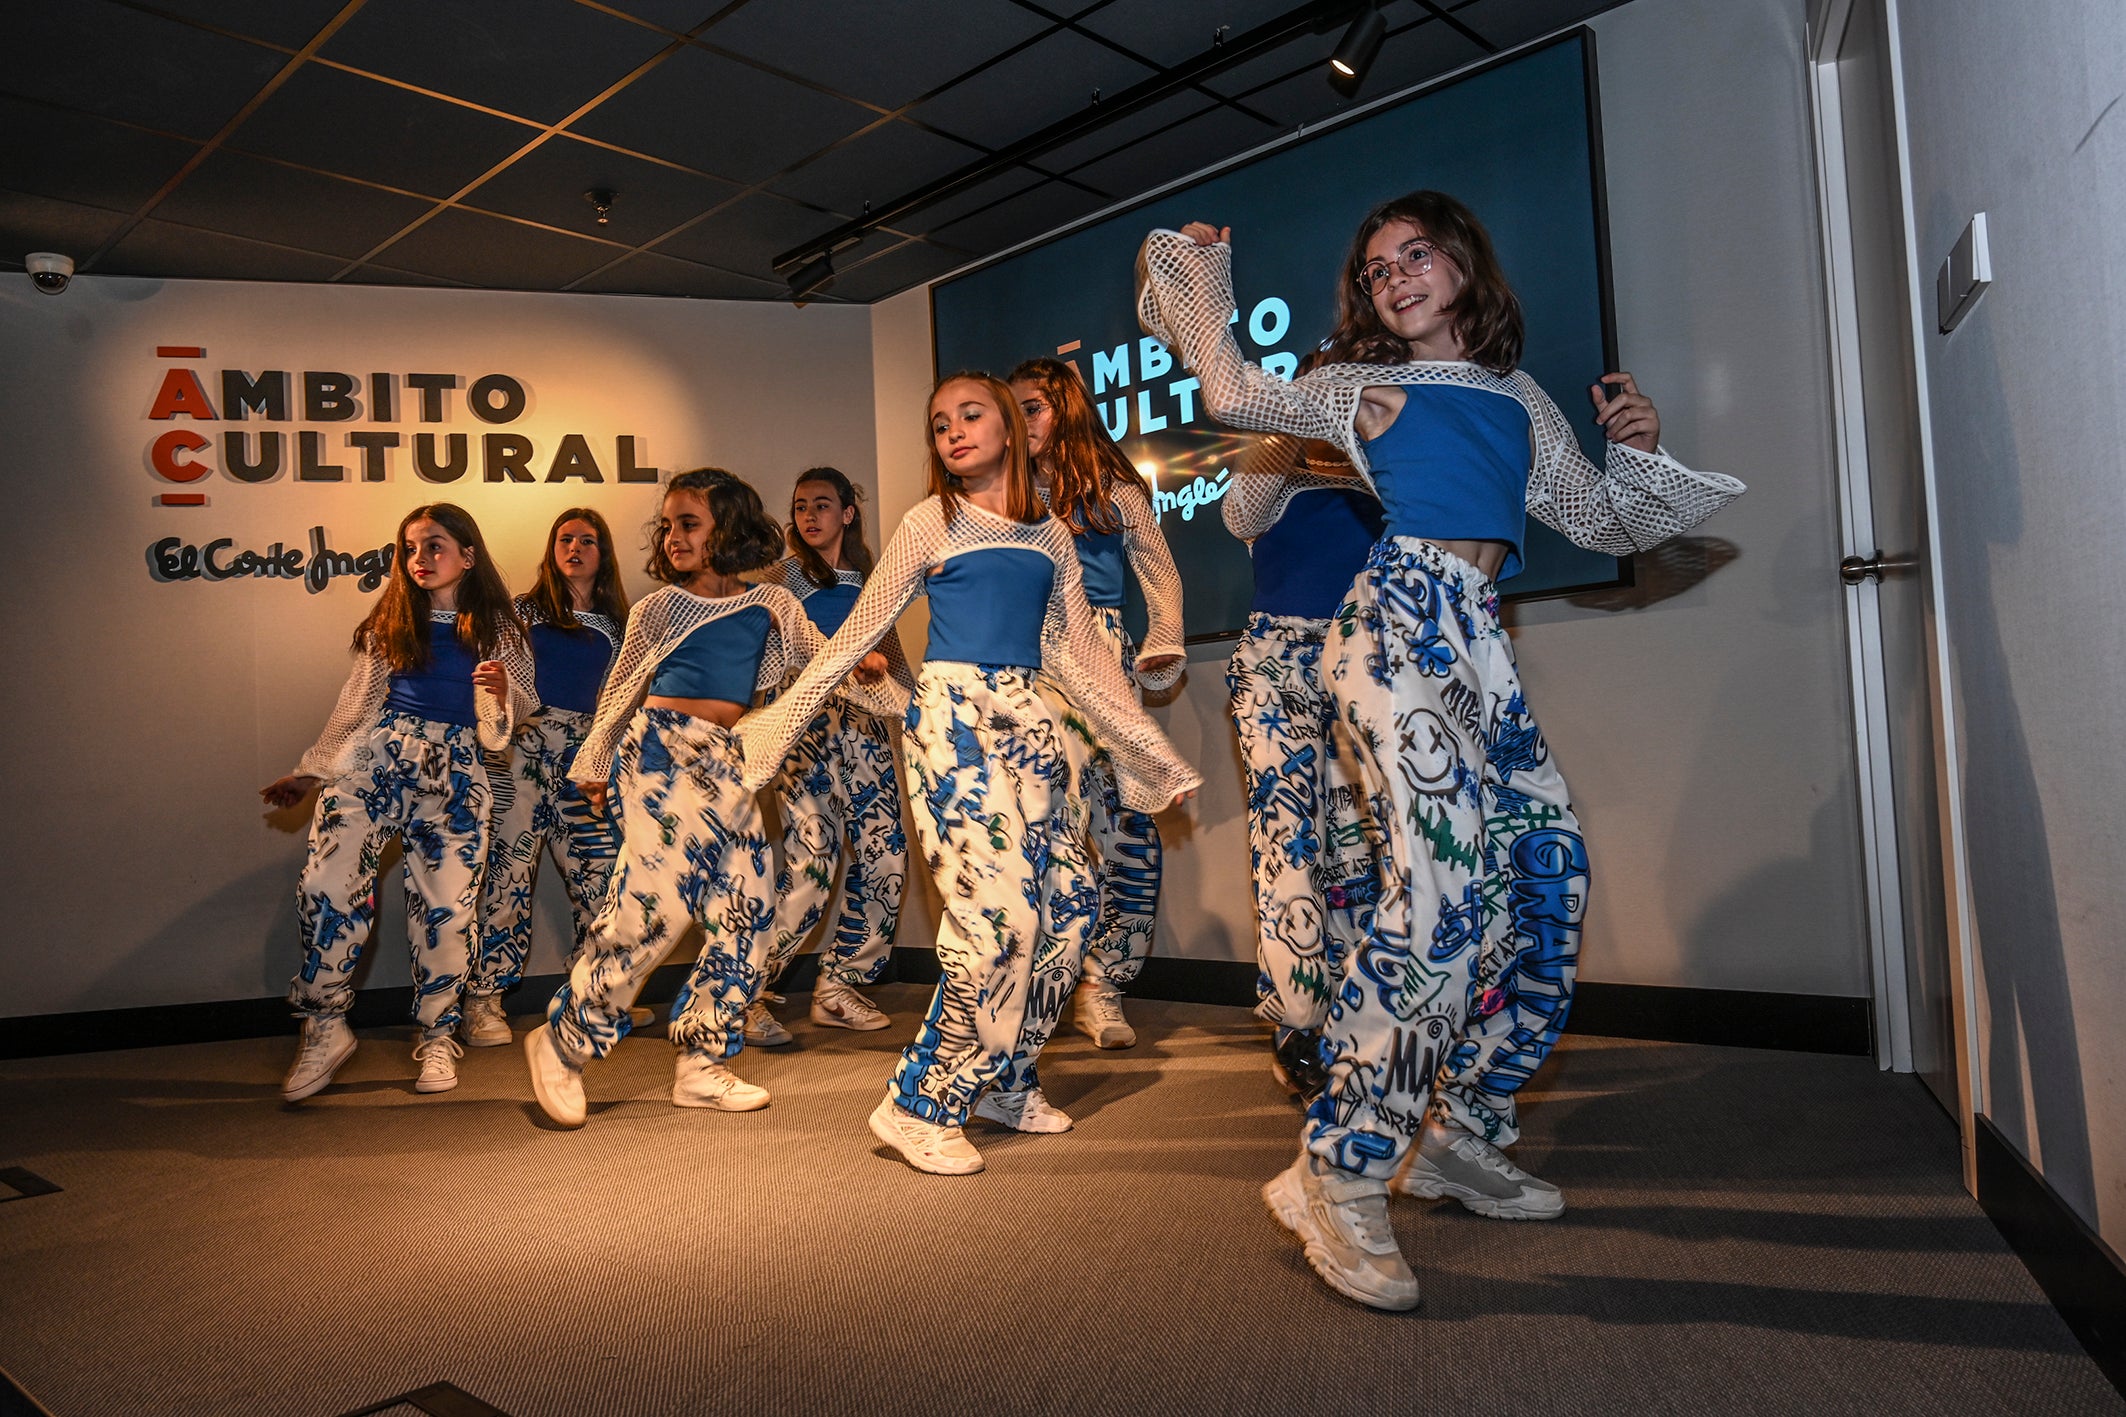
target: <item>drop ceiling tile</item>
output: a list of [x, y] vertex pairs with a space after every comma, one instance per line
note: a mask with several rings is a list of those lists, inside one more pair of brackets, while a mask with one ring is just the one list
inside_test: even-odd
[[101, 0], [70, 0], [66, 3], [10, 5], [5, 21], [5, 47], [0, 49], [0, 90], [202, 139], [211, 138], [286, 62], [285, 54]]
[[469, 283], [428, 274], [406, 271], [382, 266], [364, 265], [338, 278], [340, 283], [364, 285], [469, 288]]
[[[641, 244], [729, 199], [741, 189], [734, 185], [563, 136], [558, 134], [464, 197], [461, 203], [631, 245]], [[616, 194], [606, 225], [598, 226], [595, 211], [584, 193], [603, 188]]]
[[1030, 160], [1051, 174], [1068, 171], [1191, 117], [1212, 105], [1214, 100], [1193, 88], [1170, 96], [1040, 155]]
[[1452, 10], [1456, 19], [1504, 49], [1554, 33], [1621, 4], [1623, 0], [1475, 0]]
[[721, 11], [729, 8], [730, 0], [605, 0], [611, 8], [677, 33], [689, 33]]
[[972, 146], [893, 120], [855, 137], [770, 183], [772, 190], [832, 210], [860, 213], [866, 201], [882, 208], [885, 203], [981, 158], [983, 154]]
[[447, 198], [537, 136], [534, 128], [319, 65], [306, 64], [227, 141], [232, 149], [261, 153], [427, 195]]
[[1237, 37], [1295, 9], [1297, 0], [1193, 0], [1181, 5], [1169, 0], [1114, 0], [1079, 19], [1078, 24], [1168, 68], [1196, 58], [1214, 47], [1214, 37], [1221, 25], [1229, 29], [1228, 38]]
[[370, 0], [321, 48], [319, 56], [541, 122], [559, 121], [674, 41], [650, 29], [567, 0], [452, 0], [448, 5], [426, 0]]
[[197, 144], [140, 131], [86, 115], [0, 96], [0, 188], [129, 212], [140, 207], [199, 150]]
[[12, 269], [23, 269], [25, 255], [32, 251], [55, 251], [73, 256], [78, 263], [102, 246], [127, 220], [127, 214], [18, 192], [0, 191], [0, 259], [6, 260]]
[[1088, 38], [1067, 30], [1057, 32], [1026, 49], [990, 65], [911, 110], [913, 118], [992, 149], [1001, 148], [1033, 132], [1089, 109], [1095, 88], [1113, 95], [1153, 76], [1156, 72]]
[[[766, 194], [755, 194], [724, 208], [659, 245], [660, 251], [768, 280], [780, 281], [772, 266], [773, 258], [842, 224], [844, 217], [809, 209]], [[836, 258], [838, 262], [853, 260], [896, 243], [899, 238], [875, 232]]]
[[1247, 93], [1239, 100], [1286, 126], [1317, 123], [1353, 108], [1429, 80], [1486, 57], [1485, 51], [1444, 23], [1431, 19], [1392, 31], [1354, 97], [1347, 98], [1330, 85], [1326, 53], [1319, 64], [1311, 64], [1284, 79]]
[[96, 267], [96, 273], [171, 278], [283, 281], [324, 281], [345, 264], [340, 257], [299, 251], [152, 219], [137, 224]]
[[940, 243], [983, 256], [1036, 237], [1109, 204], [1106, 197], [1079, 189], [1060, 181], [1053, 181], [939, 229], [931, 237]]
[[626, 257], [616, 265], [594, 273], [570, 287], [572, 291], [582, 292], [726, 299], [787, 300], [787, 287], [783, 282], [762, 280], [651, 252], [638, 252]]
[[749, 65], [691, 47], [657, 67], [572, 126], [587, 135], [744, 183], [757, 182], [877, 120], [873, 111], [765, 73]]
[[1280, 135], [1280, 129], [1221, 106], [1071, 172], [1074, 179], [1103, 190], [1118, 199], [1129, 198], [1255, 147]]
[[1049, 28], [1049, 22], [1009, 0], [776, 0], [774, 4], [753, 0], [702, 35], [706, 41], [864, 101], [894, 109], [980, 65], [984, 60]]
[[831, 293], [842, 298], [865, 303], [877, 301], [938, 277], [968, 262], [967, 255], [921, 242], [911, 241], [888, 251], [841, 275], [831, 289]]
[[211, 154], [155, 211], [158, 217], [219, 232], [349, 257], [360, 256], [431, 209], [430, 202], [222, 150]]
[[342, 7], [345, 0], [158, 0], [158, 7], [182, 18], [213, 25], [277, 44], [300, 50]]
[[611, 260], [624, 249], [528, 226], [476, 212], [448, 209], [379, 253], [376, 260], [389, 266], [492, 288], [555, 291]]
[[1023, 192], [1047, 180], [1049, 175], [1021, 167], [1013, 167], [887, 224], [891, 229], [910, 234], [925, 234], [1002, 200]]

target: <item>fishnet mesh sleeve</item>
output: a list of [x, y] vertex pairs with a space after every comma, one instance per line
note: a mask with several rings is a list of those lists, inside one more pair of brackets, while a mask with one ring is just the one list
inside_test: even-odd
[[[762, 690], [777, 689], [796, 676], [819, 655], [828, 643], [796, 597], [785, 592], [779, 600], [770, 600], [769, 607], [775, 615], [777, 633], [764, 651], [757, 688]], [[908, 691], [888, 676], [868, 685], [852, 674], [833, 686], [831, 694], [875, 715], [894, 718], [905, 714], [908, 704]]]
[[535, 667], [527, 637], [506, 627], [492, 657], [503, 665], [509, 682], [504, 698], [501, 702], [483, 690], [475, 689], [474, 702], [478, 725], [476, 732], [481, 745], [492, 752], [505, 751], [517, 725], [530, 719], [540, 708], [535, 689]]
[[1081, 569], [1068, 531], [1053, 517], [1037, 525], [1050, 530], [1054, 541], [1046, 548], [1056, 568], [1043, 625], [1043, 673], [1057, 682], [1086, 715], [1115, 762], [1119, 790], [1126, 807], [1150, 813], [1163, 810], [1181, 794], [1202, 786], [1201, 773], [1180, 758], [1157, 724], [1146, 714], [1108, 644], [1095, 627], [1091, 608], [1083, 593]]
[[843, 626], [815, 652], [801, 674], [768, 706], [744, 716], [737, 727], [747, 763], [744, 781], [748, 790], [758, 790], [773, 778], [789, 751], [829, 695], [863, 657], [885, 637], [908, 604], [921, 592], [929, 564], [946, 548], [948, 539], [938, 503], [927, 499], [906, 516], [885, 548]]
[[1185, 658], [1156, 671], [1143, 670], [1144, 660], [1168, 655], [1185, 656], [1182, 582], [1169, 547], [1159, 527], [1151, 501], [1142, 484], [1132, 480], [1115, 484], [1113, 501], [1121, 517], [1125, 552], [1147, 602], [1148, 624], [1144, 643], [1137, 648], [1138, 681], [1144, 688], [1160, 693], [1176, 684], [1186, 667]]
[[641, 704], [671, 625], [671, 601], [662, 589], [634, 604], [600, 693], [593, 722], [572, 764], [571, 777], [578, 782], [603, 782], [610, 776], [612, 757], [634, 713]]
[[1728, 475], [1690, 470], [1660, 449], [1650, 454], [1617, 442], [1608, 443], [1604, 468], [1598, 470], [1584, 455], [1566, 419], [1549, 396], [1524, 373], [1517, 372], [1508, 380], [1529, 412], [1535, 432], [1535, 460], [1525, 499], [1528, 512], [1582, 547], [1619, 556], [1646, 549], [1695, 527], [1746, 490], [1744, 484]]
[[1235, 538], [1250, 544], [1276, 525], [1297, 493], [1320, 488], [1354, 489], [1367, 487], [1342, 451], [1326, 441], [1309, 442], [1288, 434], [1272, 434], [1258, 441], [1241, 461], [1220, 509], [1227, 529]]
[[390, 666], [381, 656], [371, 651], [359, 651], [320, 737], [300, 758], [295, 774], [331, 780], [345, 775], [357, 766], [356, 759], [364, 737], [377, 726], [389, 688]]

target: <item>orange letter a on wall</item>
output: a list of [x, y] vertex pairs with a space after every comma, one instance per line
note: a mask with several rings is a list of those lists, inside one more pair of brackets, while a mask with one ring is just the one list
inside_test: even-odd
[[149, 415], [151, 419], [166, 420], [181, 416], [204, 420], [218, 420], [218, 416], [194, 373], [189, 369], [173, 368], [166, 371], [164, 379]]

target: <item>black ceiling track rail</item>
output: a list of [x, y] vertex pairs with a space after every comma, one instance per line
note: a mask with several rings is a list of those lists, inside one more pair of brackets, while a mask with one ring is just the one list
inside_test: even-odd
[[1213, 47], [1201, 55], [1109, 97], [1096, 99], [1086, 110], [1045, 127], [1012, 144], [888, 202], [873, 205], [866, 213], [777, 256], [771, 265], [778, 273], [802, 266], [857, 243], [872, 230], [954, 194], [1225, 71], [1278, 48], [1307, 33], [1328, 33], [1362, 7], [1353, 0], [1317, 0]]

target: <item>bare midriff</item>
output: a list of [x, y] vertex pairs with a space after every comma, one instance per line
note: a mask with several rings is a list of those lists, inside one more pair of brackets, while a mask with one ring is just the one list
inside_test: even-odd
[[728, 728], [734, 726], [746, 711], [748, 706], [729, 701], [714, 699], [650, 695], [644, 699], [644, 707], [675, 711]]
[[1421, 539], [1476, 567], [1488, 578], [1495, 579], [1510, 549], [1506, 543], [1487, 540], [1453, 540], [1426, 537]]

